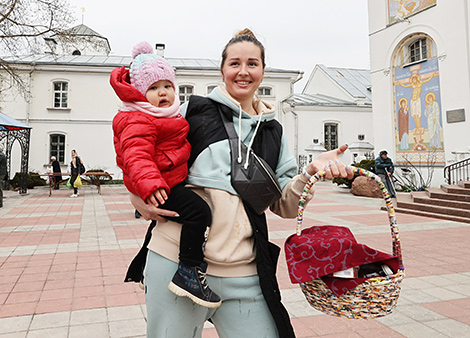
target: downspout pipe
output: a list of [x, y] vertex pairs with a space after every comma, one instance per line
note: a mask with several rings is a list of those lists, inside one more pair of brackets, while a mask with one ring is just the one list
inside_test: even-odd
[[31, 111], [31, 107], [32, 93], [31, 94], [32, 88], [32, 75], [35, 70], [36, 63], [32, 61], [31, 66], [31, 70], [29, 71], [28, 82], [27, 104], [26, 113], [26, 125], [29, 125], [30, 115]]

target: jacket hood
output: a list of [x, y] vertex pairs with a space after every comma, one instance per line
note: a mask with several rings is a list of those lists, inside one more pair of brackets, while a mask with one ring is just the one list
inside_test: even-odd
[[124, 65], [120, 68], [115, 68], [111, 73], [110, 79], [110, 83], [118, 97], [124, 102], [148, 102], [145, 96], [141, 93], [134, 87], [130, 83], [129, 69], [126, 69]]
[[[241, 107], [239, 102], [232, 98], [225, 88], [225, 86], [219, 86], [206, 96], [215, 101], [225, 105], [230, 108], [234, 113], [234, 114], [238, 116], [238, 112], [240, 111]], [[258, 114], [263, 113], [262, 121], [267, 121], [275, 119], [275, 110], [273, 106], [268, 103], [256, 98], [255, 98], [253, 102], [253, 106], [255, 110]], [[253, 118], [257, 121], [257, 116], [252, 116], [247, 113], [243, 110], [242, 118]]]

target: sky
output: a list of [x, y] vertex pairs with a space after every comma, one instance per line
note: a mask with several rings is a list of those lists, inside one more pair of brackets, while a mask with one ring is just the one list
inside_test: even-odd
[[293, 0], [289, 1], [265, 0], [241, 0], [233, 1], [215, 0], [131, 1], [69, 0], [76, 17], [76, 24], [83, 23], [108, 39], [113, 55], [130, 55], [133, 46], [141, 41], [147, 41], [152, 45], [163, 42], [166, 46], [165, 57], [202, 58], [218, 60], [225, 45], [236, 32], [246, 27], [252, 30], [266, 48], [266, 64], [270, 67], [304, 71], [303, 79], [295, 85], [295, 92], [301, 92], [316, 63], [332, 67], [369, 69], [369, 48], [367, 0]]

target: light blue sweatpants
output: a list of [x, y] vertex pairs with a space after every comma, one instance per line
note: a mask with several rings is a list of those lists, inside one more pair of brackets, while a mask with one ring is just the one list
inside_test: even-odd
[[258, 276], [240, 277], [235, 278], [207, 276], [207, 280], [211, 289], [221, 297], [222, 305], [216, 309], [210, 309], [194, 304], [189, 298], [176, 296], [168, 290], [168, 285], [177, 269], [177, 264], [149, 250], [144, 275], [148, 323], [147, 324], [147, 338], [200, 338], [205, 320], [211, 318], [220, 338], [278, 338], [277, 328], [264, 299], [260, 288]]

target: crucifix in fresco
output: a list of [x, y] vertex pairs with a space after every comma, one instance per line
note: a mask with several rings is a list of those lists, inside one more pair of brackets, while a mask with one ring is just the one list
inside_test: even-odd
[[[416, 148], [423, 149], [427, 148], [424, 144], [423, 137], [425, 130], [421, 125], [422, 107], [422, 103], [421, 96], [423, 84], [428, 82], [439, 75], [438, 71], [427, 73], [423, 75], [419, 74], [420, 66], [418, 65], [411, 68], [412, 73], [409, 78], [407, 78], [396, 81], [396, 85], [398, 85], [404, 88], [412, 88], [412, 93], [411, 98], [409, 104], [410, 105], [409, 110], [411, 116], [414, 120], [415, 124], [415, 128], [413, 132], [413, 137], [414, 143]], [[404, 103], [402, 100], [402, 104]]]

